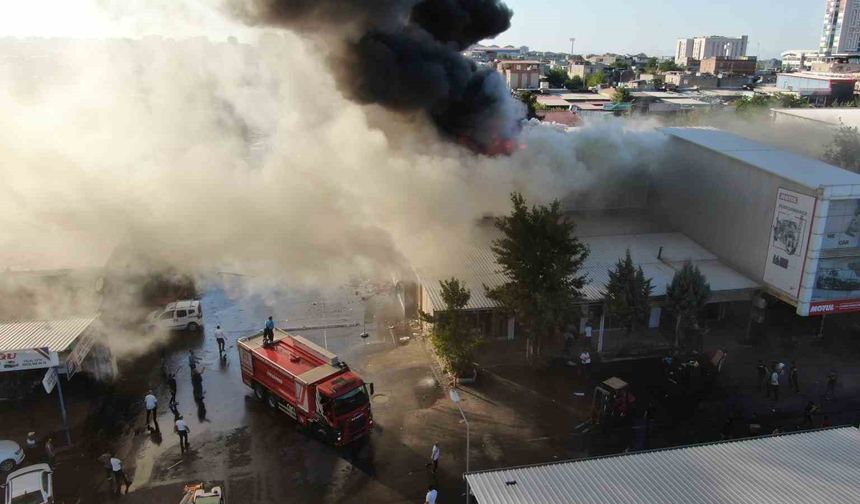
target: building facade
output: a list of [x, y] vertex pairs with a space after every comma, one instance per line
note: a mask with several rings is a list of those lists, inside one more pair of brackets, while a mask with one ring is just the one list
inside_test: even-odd
[[755, 74], [757, 63], [756, 57], [729, 58], [722, 56], [716, 56], [701, 60], [699, 72], [715, 75], [724, 73], [728, 74], [747, 75]]
[[818, 61], [819, 57], [818, 51], [810, 49], [806, 50], [802, 50], [795, 49], [781, 52], [782, 68], [786, 70], [809, 70], [813, 62]]
[[860, 0], [826, 0], [823, 30], [820, 42], [820, 53], [828, 56], [837, 55], [860, 54]]
[[496, 62], [496, 70], [502, 74], [509, 88], [513, 90], [518, 89], [535, 89], [539, 88], [540, 78], [542, 74], [540, 61], [532, 60], [504, 60]]
[[846, 102], [853, 99], [855, 85], [858, 81], [858, 76], [854, 74], [830, 74], [806, 72], [782, 73], [777, 75], [776, 88], [783, 92], [790, 92], [807, 99], [812, 104], [818, 106], [828, 106], [836, 102]]
[[693, 38], [688, 38], [678, 39], [676, 44], [675, 59], [676, 64], [684, 66], [689, 58], [699, 60], [719, 56], [731, 58], [740, 58], [746, 56], [748, 41], [748, 36], [744, 35], [740, 37], [706, 36]]
[[570, 78], [579, 77], [584, 81], [590, 76], [605, 69], [605, 65], [600, 63], [594, 64], [587, 62], [580, 62], [572, 61], [568, 68], [568, 74]]

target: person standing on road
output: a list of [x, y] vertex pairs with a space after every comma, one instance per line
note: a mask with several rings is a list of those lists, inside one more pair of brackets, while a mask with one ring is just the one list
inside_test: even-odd
[[826, 384], [826, 393], [825, 397], [828, 399], [833, 399], [835, 395], [835, 389], [837, 381], [837, 375], [835, 370], [831, 370], [827, 377]]
[[756, 366], [757, 378], [757, 390], [760, 391], [766, 382], [768, 371], [766, 366], [761, 359], [759, 359]]
[[432, 470], [433, 474], [436, 474], [438, 467], [441, 451], [439, 447], [438, 442], [433, 444], [431, 451], [430, 461], [426, 464], [426, 468], [432, 466]]
[[812, 401], [809, 401], [804, 409], [804, 421], [803, 426], [810, 429], [813, 425], [813, 416], [818, 413], [819, 409]]
[[779, 373], [776, 368], [776, 362], [772, 367], [770, 372], [771, 372], [768, 384], [768, 388], [767, 397], [769, 399], [772, 394], [775, 401], [779, 401]]
[[219, 324], [217, 326], [215, 332], [215, 336], [219, 351], [219, 356], [225, 353], [225, 341], [224, 332]]
[[127, 495], [131, 482], [123, 470], [122, 461], [114, 453], [109, 460], [115, 485], [115, 494], [120, 496], [123, 483], [125, 484], [125, 492]]
[[195, 400], [199, 401], [203, 399], [203, 382], [202, 375], [206, 367], [199, 369], [195, 369], [191, 371], [191, 378], [193, 390], [193, 393]]
[[199, 361], [199, 360], [192, 349], [189, 350], [188, 360], [189, 366], [192, 371], [195, 369]]
[[53, 469], [55, 466], [56, 455], [54, 447], [53, 448], [52, 438], [49, 437], [45, 443], [44, 448], [47, 459], [49, 466]]
[[799, 393], [799, 385], [798, 370], [795, 361], [792, 361], [789, 373], [789, 382], [790, 388], [794, 390], [797, 393]]
[[586, 321], [584, 329], [584, 336], [585, 336], [584, 340], [586, 349], [591, 349], [592, 347], [591, 342], [592, 344], [592, 326], [590, 321]]
[[591, 359], [589, 349], [585, 348], [580, 355], [580, 360], [582, 371], [586, 377], [590, 377]]
[[177, 373], [173, 372], [168, 374], [167, 382], [171, 395], [170, 401], [169, 402], [169, 406], [173, 407], [177, 404], [176, 400], [177, 386], [176, 378], [176, 374]]
[[150, 418], [152, 418], [156, 433], [160, 430], [157, 421], [157, 399], [150, 389], [144, 400], [145, 404], [146, 414], [146, 425], [149, 429], [150, 422]]
[[273, 343], [274, 337], [274, 329], [275, 325], [274, 324], [273, 317], [269, 316], [265, 323], [264, 330], [264, 346]]
[[436, 504], [438, 494], [436, 489], [434, 485], [429, 485], [428, 490], [426, 494], [424, 504]]
[[190, 432], [190, 428], [189, 428], [184, 420], [183, 416], [180, 415], [175, 422], [174, 430], [179, 435], [181, 454], [188, 450], [189, 446], [188, 436]]

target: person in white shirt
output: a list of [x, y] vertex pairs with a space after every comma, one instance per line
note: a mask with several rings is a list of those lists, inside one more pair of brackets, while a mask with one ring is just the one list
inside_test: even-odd
[[219, 351], [219, 355], [224, 354], [225, 350], [225, 341], [224, 332], [220, 325], [217, 325], [215, 332], [215, 336]]
[[432, 464], [432, 470], [434, 474], [437, 472], [439, 460], [441, 452], [440, 447], [439, 449], [438, 443], [434, 443], [431, 451], [431, 455], [430, 462], [426, 463], [426, 467], [430, 467]]
[[591, 359], [589, 351], [585, 348], [580, 355], [580, 361], [582, 369], [586, 376], [590, 376]]
[[767, 395], [768, 399], [772, 394], [775, 401], [779, 401], [779, 372], [776, 363], [772, 364], [770, 376], [768, 383], [768, 388]]
[[183, 416], [179, 416], [175, 423], [174, 431], [178, 434], [180, 441], [180, 445], [181, 453], [183, 453], [189, 448], [188, 436], [190, 432], [189, 428], [184, 420]]
[[591, 344], [592, 340], [592, 326], [590, 321], [587, 321], [585, 325], [584, 331], [586, 348], [592, 348]]
[[150, 421], [151, 417], [155, 427], [155, 431], [159, 431], [159, 427], [157, 421], [157, 399], [150, 389], [144, 400], [145, 404], [146, 414], [146, 425], [149, 429]]
[[125, 492], [127, 495], [131, 483], [124, 471], [121, 460], [114, 454], [111, 457], [109, 461], [113, 475], [116, 495], [120, 495], [123, 483], [125, 484]]
[[433, 485], [429, 485], [428, 490], [425, 497], [425, 504], [436, 504], [437, 497], [438, 495], [437, 491]]

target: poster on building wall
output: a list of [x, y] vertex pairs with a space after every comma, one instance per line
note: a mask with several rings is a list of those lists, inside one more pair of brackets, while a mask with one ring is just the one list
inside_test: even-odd
[[779, 189], [776, 201], [763, 281], [772, 287], [786, 294], [796, 302], [802, 275], [816, 198], [784, 189]]
[[56, 352], [52, 352], [46, 347], [40, 348], [5, 351], [0, 351], [0, 372], [17, 371], [54, 367], [58, 365], [59, 359]]

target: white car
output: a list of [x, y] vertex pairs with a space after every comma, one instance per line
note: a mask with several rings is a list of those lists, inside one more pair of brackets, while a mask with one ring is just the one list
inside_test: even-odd
[[151, 312], [147, 317], [147, 322], [148, 326], [154, 329], [167, 330], [180, 330], [197, 331], [203, 328], [203, 318], [202, 307], [199, 300], [183, 300], [170, 303], [162, 309]]
[[18, 443], [8, 440], [2, 440], [0, 443], [0, 471], [5, 472], [11, 471], [24, 460], [25, 453]]
[[48, 464], [36, 464], [19, 469], [9, 474], [6, 481], [5, 488], [6, 504], [53, 504], [54, 500], [52, 476], [52, 470]]

